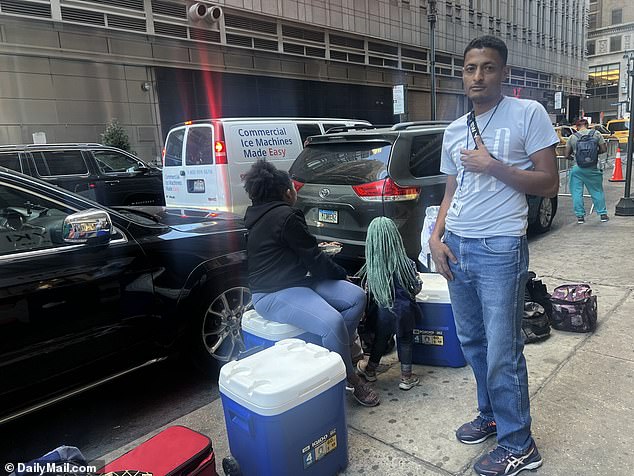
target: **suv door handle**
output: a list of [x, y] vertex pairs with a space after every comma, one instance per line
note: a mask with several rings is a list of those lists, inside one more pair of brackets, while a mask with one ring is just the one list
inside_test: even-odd
[[120, 183], [120, 181], [118, 180], [108, 180], [104, 182], [111, 185], [112, 185]]
[[186, 175], [184, 170], [181, 170], [180, 173], [180, 175], [184, 177]]

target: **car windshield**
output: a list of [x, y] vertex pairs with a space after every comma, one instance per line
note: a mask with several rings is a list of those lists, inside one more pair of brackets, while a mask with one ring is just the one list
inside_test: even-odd
[[621, 122], [615, 122], [611, 123], [608, 125], [608, 129], [612, 132], [616, 132], [625, 131], [629, 130], [629, 123], [625, 121]]
[[384, 178], [387, 173], [387, 166], [392, 147], [390, 143], [380, 142], [355, 142], [351, 143], [334, 143], [310, 145], [300, 154], [290, 170], [291, 177], [299, 182], [338, 185], [356, 185], [375, 181]]

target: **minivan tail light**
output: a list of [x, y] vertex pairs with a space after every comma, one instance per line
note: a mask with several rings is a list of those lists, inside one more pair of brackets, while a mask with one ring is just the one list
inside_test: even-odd
[[396, 184], [390, 177], [377, 181], [354, 186], [352, 187], [355, 192], [362, 200], [369, 201], [400, 201], [413, 200], [418, 198], [420, 191], [420, 187], [402, 187]]
[[214, 122], [213, 126], [214, 128], [214, 134], [215, 140], [214, 145], [214, 149], [215, 165], [225, 165], [229, 162], [227, 162], [226, 146], [224, 138], [224, 132], [223, 127], [221, 123]]
[[299, 191], [304, 185], [305, 184], [296, 180], [292, 179], [293, 185], [295, 189], [296, 192], [300, 192]]

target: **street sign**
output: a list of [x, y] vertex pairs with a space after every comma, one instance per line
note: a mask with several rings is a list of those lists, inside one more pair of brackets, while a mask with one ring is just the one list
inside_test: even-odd
[[393, 115], [405, 114], [405, 94], [404, 85], [394, 85], [393, 88]]
[[563, 92], [555, 92], [554, 99], [554, 109], [561, 109], [562, 107]]

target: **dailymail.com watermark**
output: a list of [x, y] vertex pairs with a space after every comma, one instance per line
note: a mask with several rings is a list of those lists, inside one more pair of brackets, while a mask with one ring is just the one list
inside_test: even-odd
[[11, 473], [33, 475], [76, 475], [93, 474], [97, 472], [97, 466], [91, 465], [83, 465], [66, 462], [62, 463], [58, 462], [43, 462], [21, 463], [23, 462], [13, 463], [9, 462], [4, 465], [4, 469], [7, 473]]

